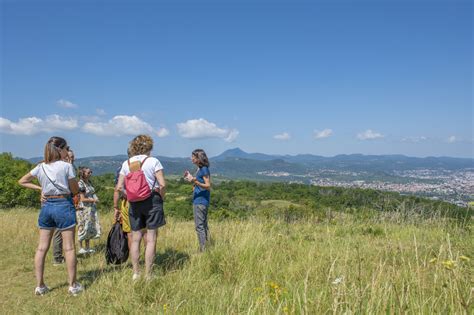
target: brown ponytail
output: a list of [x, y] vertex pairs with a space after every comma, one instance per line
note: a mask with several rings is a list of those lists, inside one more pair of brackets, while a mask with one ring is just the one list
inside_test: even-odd
[[61, 150], [67, 147], [67, 143], [65, 139], [60, 137], [51, 137], [48, 141], [45, 146], [44, 153], [44, 162], [47, 164], [63, 159], [61, 157]]

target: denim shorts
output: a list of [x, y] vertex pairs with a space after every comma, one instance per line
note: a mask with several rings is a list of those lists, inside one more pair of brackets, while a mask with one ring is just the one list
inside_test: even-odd
[[65, 230], [74, 227], [76, 224], [76, 211], [73, 204], [72, 199], [60, 198], [55, 199], [48, 199], [42, 206], [38, 219], [38, 225], [40, 229], [50, 229]]

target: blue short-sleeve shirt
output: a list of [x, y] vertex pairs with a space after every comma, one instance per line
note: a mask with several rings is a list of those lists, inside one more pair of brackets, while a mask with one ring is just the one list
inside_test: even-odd
[[[199, 204], [208, 206], [210, 202], [210, 191], [200, 187], [200, 186], [195, 185], [194, 187], [193, 196], [193, 204]], [[204, 180], [205, 175], [210, 177], [210, 172], [208, 167], [204, 166], [200, 168], [199, 169], [195, 176], [197, 180], [201, 183], [205, 183]]]

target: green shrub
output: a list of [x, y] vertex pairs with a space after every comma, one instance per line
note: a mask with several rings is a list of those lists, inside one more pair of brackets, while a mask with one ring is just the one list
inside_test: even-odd
[[29, 162], [22, 160], [14, 159], [10, 153], [2, 153], [0, 156], [0, 208], [7, 208], [20, 206], [40, 208], [40, 196], [39, 192], [31, 189], [25, 189], [18, 184], [18, 180], [24, 175], [28, 173], [34, 166]]

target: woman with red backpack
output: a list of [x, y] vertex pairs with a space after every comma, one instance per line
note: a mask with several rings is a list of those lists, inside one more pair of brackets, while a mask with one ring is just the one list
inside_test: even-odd
[[156, 249], [157, 229], [166, 224], [163, 206], [166, 185], [163, 171], [163, 167], [158, 159], [150, 156], [153, 148], [153, 139], [147, 135], [138, 135], [130, 143], [129, 148], [131, 157], [123, 163], [114, 193], [114, 210], [116, 219], [120, 219], [120, 213], [119, 202], [120, 192], [125, 188], [127, 199], [130, 203], [129, 212], [129, 218], [132, 231], [132, 242], [130, 250], [133, 268], [133, 280], [138, 279], [140, 275], [139, 264], [139, 249], [141, 240], [146, 232], [145, 261], [145, 274], [147, 279], [151, 278], [153, 261], [156, 253]]

